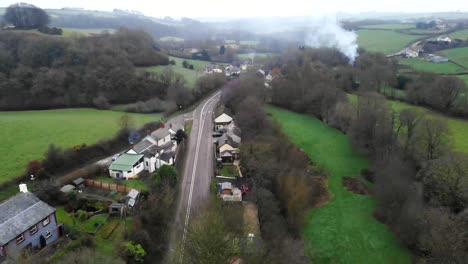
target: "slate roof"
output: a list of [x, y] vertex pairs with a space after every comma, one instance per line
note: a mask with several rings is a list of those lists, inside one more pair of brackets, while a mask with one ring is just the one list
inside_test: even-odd
[[170, 152], [166, 152], [162, 153], [160, 159], [166, 162], [169, 162], [170, 159], [175, 156], [175, 153], [172, 151], [168, 151]]
[[133, 146], [132, 148], [136, 153], [140, 154], [144, 151], [151, 147], [151, 146], [156, 144], [156, 141], [148, 136], [146, 137], [138, 143]]
[[0, 245], [5, 244], [16, 238], [18, 236], [56, 211], [55, 209], [42, 201], [31, 193], [27, 192], [25, 193], [20, 193], [7, 200], [0, 204]]
[[168, 129], [169, 128], [163, 127], [165, 128], [160, 128], [157, 130], [151, 133], [151, 136], [157, 140], [161, 139], [167, 136], [168, 135], [170, 135], [170, 133]]
[[231, 117], [228, 115], [224, 113], [222, 114], [215, 119], [215, 123], [228, 123], [232, 122], [232, 117]]
[[123, 153], [118, 159], [113, 162], [109, 168], [110, 170], [123, 171], [130, 171], [133, 167], [143, 156], [142, 154], [133, 154]]
[[77, 179], [73, 181], [73, 184], [76, 186], [83, 184], [85, 181], [84, 179], [80, 177], [80, 178]]
[[239, 144], [233, 140], [233, 138], [225, 133], [220, 137], [218, 139], [218, 147], [220, 147], [224, 145], [224, 144], [228, 144], [233, 147], [235, 148], [238, 147]]

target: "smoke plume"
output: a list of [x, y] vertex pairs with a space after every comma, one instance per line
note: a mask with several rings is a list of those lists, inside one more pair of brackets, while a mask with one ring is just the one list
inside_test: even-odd
[[356, 57], [358, 56], [357, 51], [358, 46], [356, 42], [357, 36], [353, 31], [347, 31], [341, 27], [335, 17], [323, 17], [321, 18], [312, 18], [306, 34], [305, 41], [305, 45], [308, 46], [317, 48], [322, 47], [328, 47], [337, 49], [349, 58], [351, 64], [354, 62]]

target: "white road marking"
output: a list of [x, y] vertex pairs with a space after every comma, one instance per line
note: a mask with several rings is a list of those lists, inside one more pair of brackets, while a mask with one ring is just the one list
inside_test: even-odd
[[209, 99], [203, 106], [200, 113], [200, 121], [198, 129], [198, 134], [196, 146], [195, 157], [193, 169], [191, 177], [191, 181], [188, 202], [187, 209], [185, 219], [183, 236], [182, 245], [182, 249], [181, 260], [183, 259], [183, 255], [184, 247], [186, 239], [187, 230], [190, 218], [190, 215], [192, 199], [194, 184], [194, 182], [196, 171], [198, 161], [199, 149], [201, 140], [202, 130], [204, 126], [204, 117], [203, 113], [205, 108], [210, 102], [212, 99], [219, 95], [219, 91]]

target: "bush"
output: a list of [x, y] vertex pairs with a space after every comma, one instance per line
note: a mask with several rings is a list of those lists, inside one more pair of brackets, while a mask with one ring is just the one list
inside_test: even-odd
[[144, 259], [146, 255], [146, 252], [140, 244], [137, 244], [131, 241], [126, 244], [127, 254], [128, 257], [132, 258], [135, 262], [136, 263], [143, 263]]
[[51, 27], [53, 28], [45, 26], [42, 26], [38, 28], [38, 31], [45, 34], [54, 35], [62, 35], [63, 32], [61, 28]]
[[126, 107], [128, 112], [143, 113], [166, 112], [169, 112], [177, 110], [177, 106], [174, 102], [170, 101], [163, 101], [158, 98], [152, 98], [152, 99], [145, 101], [140, 101], [136, 103], [130, 104]]
[[88, 216], [88, 213], [86, 211], [82, 210], [78, 210], [76, 214], [77, 214], [77, 218], [81, 221], [83, 222], [87, 220]]
[[110, 107], [110, 105], [107, 99], [103, 96], [99, 96], [93, 99], [93, 104], [96, 108], [101, 109], [109, 109]]

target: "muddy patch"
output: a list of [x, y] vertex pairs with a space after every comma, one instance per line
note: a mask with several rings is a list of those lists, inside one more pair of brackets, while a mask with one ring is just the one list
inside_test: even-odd
[[345, 177], [342, 179], [342, 183], [345, 188], [349, 191], [353, 193], [362, 195], [366, 195], [371, 193], [370, 189], [362, 182], [358, 179], [353, 177]]

